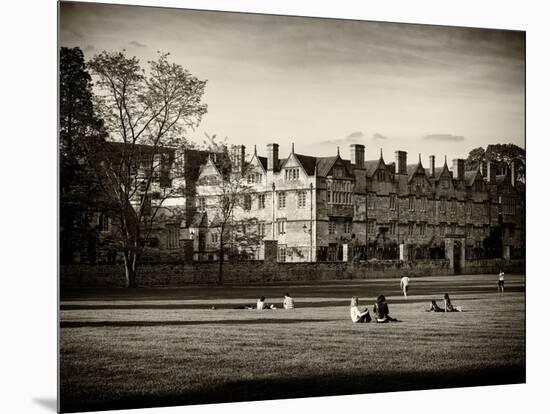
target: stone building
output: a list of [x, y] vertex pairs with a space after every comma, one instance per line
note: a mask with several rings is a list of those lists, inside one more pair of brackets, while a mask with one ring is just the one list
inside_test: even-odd
[[[265, 240], [276, 246], [278, 261], [294, 262], [381, 259], [414, 260], [448, 258], [453, 269], [459, 271], [465, 260], [483, 258], [523, 258], [525, 250], [525, 192], [523, 183], [516, 180], [513, 166], [497, 176], [497, 165], [489, 163], [474, 171], [465, 171], [465, 160], [455, 158], [449, 166], [447, 159], [437, 168], [435, 156], [429, 156], [428, 166], [424, 167], [420, 154], [416, 162], [408, 163], [406, 151], [396, 151], [393, 162], [386, 162], [381, 151], [375, 160], [366, 160], [365, 146], [358, 144], [350, 145], [350, 159], [343, 159], [338, 148], [333, 157], [317, 157], [295, 153], [294, 144], [289, 155], [280, 158], [278, 143], [267, 144], [267, 156], [259, 156], [255, 147], [252, 157], [246, 159], [244, 146], [237, 146], [226, 160], [223, 155], [191, 150], [170, 157], [172, 170], [178, 170], [184, 191], [164, 201], [166, 210], [177, 209], [181, 214], [161, 214], [150, 245], [157, 255], [167, 257], [182, 257], [184, 244], [193, 249], [195, 260], [214, 260], [218, 258], [220, 236], [220, 183], [242, 180], [248, 189], [234, 210], [231, 219], [231, 231], [254, 236], [252, 245], [244, 248], [249, 259], [263, 259]], [[98, 216], [98, 225], [107, 230], [104, 218]], [[243, 247], [230, 246], [237, 250]]]

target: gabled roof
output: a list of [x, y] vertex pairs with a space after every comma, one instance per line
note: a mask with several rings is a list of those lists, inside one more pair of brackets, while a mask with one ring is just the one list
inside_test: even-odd
[[420, 161], [416, 164], [410, 164], [406, 166], [407, 171], [408, 181], [410, 182], [415, 175], [419, 173], [426, 175], [426, 174], [425, 170]]
[[351, 164], [350, 160], [346, 160], [342, 159], [338, 154], [337, 156], [327, 157], [322, 157], [316, 158], [317, 174], [319, 176], [327, 176], [338, 159], [341, 161], [348, 175], [352, 176], [351, 168]]
[[317, 158], [315, 157], [298, 154], [294, 154], [308, 175], [314, 175], [315, 173], [315, 167], [317, 162]]
[[258, 161], [259, 161], [265, 171], [266, 169], [267, 171], [268, 161], [267, 157], [263, 157], [257, 156]]

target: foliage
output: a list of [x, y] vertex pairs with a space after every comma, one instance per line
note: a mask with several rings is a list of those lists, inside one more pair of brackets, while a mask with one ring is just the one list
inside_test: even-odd
[[123, 251], [128, 286], [134, 287], [137, 266], [144, 246], [147, 242], [156, 218], [161, 215], [170, 215], [163, 206], [164, 201], [170, 197], [182, 195], [183, 181], [182, 172], [177, 167], [183, 150], [191, 146], [184, 135], [185, 131], [198, 125], [208, 108], [202, 101], [206, 82], [199, 80], [178, 64], [170, 63], [167, 54], [159, 53], [157, 61], [148, 61], [148, 73], [143, 69], [137, 57], [127, 57], [124, 52], [104, 52], [95, 56], [89, 63], [96, 83], [95, 109], [104, 122], [110, 141], [95, 145], [91, 150], [94, 156], [94, 163], [102, 190], [109, 204], [113, 206], [113, 214], [117, 237]]
[[223, 266], [226, 255], [229, 251], [232, 255], [252, 255], [262, 239], [257, 231], [257, 219], [245, 216], [235, 221], [234, 214], [237, 210], [242, 211], [246, 210], [247, 198], [251, 198], [254, 192], [252, 187], [247, 182], [246, 177], [250, 167], [245, 161], [236, 159], [237, 146], [229, 145], [226, 138], [219, 141], [216, 135], [206, 135], [204, 146], [211, 154], [215, 154], [215, 160], [210, 156], [220, 175], [217, 179], [210, 181], [210, 193], [214, 199], [211, 204], [210, 213], [212, 215], [211, 226], [219, 229], [218, 252], [219, 267], [218, 274], [218, 284], [223, 284]]
[[96, 230], [92, 220], [91, 210], [95, 210], [93, 194], [97, 192], [96, 183], [90, 167], [86, 149], [90, 143], [104, 140], [105, 132], [102, 121], [95, 115], [92, 100], [92, 82], [85, 63], [83, 52], [78, 48], [71, 48], [61, 47], [59, 53], [59, 154], [60, 176], [60, 221], [61, 235], [60, 240], [61, 262], [69, 262], [73, 260], [73, 252], [79, 247], [83, 247], [96, 237]]
[[465, 163], [467, 170], [476, 170], [479, 166], [480, 163], [489, 161], [494, 162], [499, 164], [503, 164], [509, 168], [513, 162], [515, 163], [517, 178], [520, 181], [525, 181], [525, 173], [526, 153], [524, 149], [514, 144], [508, 143], [510, 144], [494, 144], [488, 145], [486, 149], [479, 147], [471, 150]]

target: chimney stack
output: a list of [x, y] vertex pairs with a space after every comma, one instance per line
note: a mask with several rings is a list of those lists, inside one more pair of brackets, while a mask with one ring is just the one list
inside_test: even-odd
[[356, 168], [364, 168], [364, 162], [365, 146], [360, 144], [351, 144], [350, 146], [350, 150], [351, 164]]
[[464, 172], [465, 160], [463, 159], [453, 159], [453, 177], [460, 181], [464, 181]]
[[490, 183], [494, 183], [496, 180], [496, 171], [497, 167], [496, 166], [493, 162], [489, 161], [488, 160], [486, 164], [487, 166], [487, 181]]
[[435, 157], [434, 155], [430, 155], [429, 158], [429, 177], [434, 178], [435, 176]]
[[407, 152], [403, 151], [397, 151], [395, 152], [396, 174], [401, 174], [406, 175], [407, 173]]
[[517, 177], [516, 164], [513, 160], [511, 163], [511, 185], [514, 186], [515, 186]]
[[276, 143], [272, 143], [267, 145], [268, 160], [268, 164], [267, 169], [272, 171], [276, 171], [278, 169], [279, 145]]
[[237, 145], [232, 148], [232, 157], [231, 155], [232, 160], [231, 160], [235, 169], [235, 171], [244, 172], [245, 158], [245, 146], [243, 145]]

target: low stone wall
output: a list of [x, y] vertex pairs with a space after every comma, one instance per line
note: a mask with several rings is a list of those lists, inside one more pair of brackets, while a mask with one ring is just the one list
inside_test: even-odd
[[[299, 263], [274, 263], [255, 261], [224, 264], [224, 283], [264, 283], [294, 281], [310, 281], [364, 279], [411, 276], [448, 275], [453, 273], [448, 260], [400, 261], [373, 261], [354, 263], [339, 262]], [[213, 284], [217, 281], [218, 263], [207, 262], [187, 264], [180, 262], [172, 263], [144, 263], [138, 268], [137, 285], [154, 287], [171, 286], [180, 286], [192, 284]], [[60, 267], [60, 282], [62, 287], [123, 287], [125, 283], [123, 264], [100, 264], [94, 265], [75, 264]], [[507, 262], [499, 259], [467, 261], [462, 273], [466, 274], [487, 273], [496, 273], [502, 268], [506, 273], [525, 272], [524, 261], [513, 261]]]
[[464, 269], [462, 269], [462, 274], [483, 274], [498, 273], [501, 269], [506, 273], [525, 273], [525, 260], [513, 260], [507, 261], [503, 259], [478, 259], [476, 260], [467, 260], [465, 263]]

